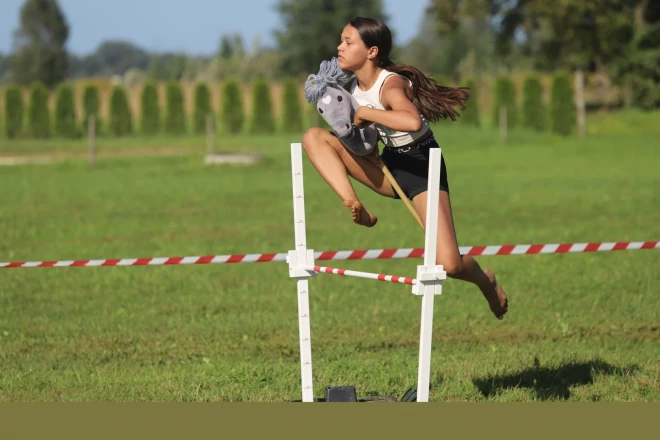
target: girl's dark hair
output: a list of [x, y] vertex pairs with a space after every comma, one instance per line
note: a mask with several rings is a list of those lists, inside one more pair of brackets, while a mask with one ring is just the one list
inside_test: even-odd
[[450, 118], [455, 121], [459, 114], [454, 108], [456, 106], [465, 111], [465, 103], [470, 96], [470, 89], [463, 87], [456, 88], [443, 86], [413, 66], [404, 64], [395, 64], [389, 59], [392, 46], [392, 37], [389, 27], [381, 20], [376, 18], [356, 17], [348, 23], [356, 29], [367, 47], [377, 47], [379, 51], [378, 59], [380, 67], [403, 76], [412, 82], [412, 99], [422, 115], [428, 120], [433, 121]]

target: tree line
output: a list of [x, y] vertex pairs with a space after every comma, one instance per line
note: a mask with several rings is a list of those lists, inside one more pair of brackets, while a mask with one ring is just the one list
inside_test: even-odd
[[7, 138], [47, 138], [54, 137], [77, 138], [87, 132], [90, 118], [94, 117], [96, 134], [112, 136], [125, 136], [139, 133], [147, 135], [163, 134], [182, 135], [189, 133], [201, 134], [205, 132], [208, 116], [227, 133], [247, 132], [251, 133], [302, 132], [306, 115], [301, 101], [300, 84], [291, 79], [285, 80], [282, 89], [281, 121], [277, 121], [269, 82], [263, 79], [257, 79], [252, 84], [252, 112], [248, 123], [240, 82], [229, 79], [223, 86], [219, 115], [215, 115], [208, 84], [199, 82], [194, 89], [194, 105], [190, 114], [186, 114], [183, 91], [180, 82], [168, 81], [165, 86], [165, 104], [160, 103], [157, 82], [148, 82], [142, 87], [138, 115], [132, 111], [126, 89], [120, 85], [116, 85], [111, 89], [106, 121], [101, 118], [101, 100], [98, 86], [88, 85], [83, 89], [78, 108], [73, 85], [64, 82], [55, 89], [53, 107], [49, 106], [50, 92], [44, 84], [37, 82], [30, 87], [27, 99], [22, 88], [14, 85], [7, 88], [4, 95], [4, 128]]
[[[559, 1], [537, 0], [431, 0], [428, 19], [434, 35], [443, 36], [443, 51], [473, 54], [473, 60], [463, 58], [462, 63], [488, 65], [504, 71], [527, 70], [541, 72], [552, 72], [560, 70], [579, 70], [601, 74], [603, 78], [630, 92], [629, 105], [648, 109], [660, 107], [660, 2], [656, 0], [569, 0]], [[447, 61], [460, 68], [461, 62], [454, 58]], [[433, 57], [441, 57], [437, 51]]]
[[[327, 126], [317, 114], [314, 105], [302, 104], [302, 83], [290, 77], [283, 82], [281, 90], [281, 107], [278, 111], [274, 108], [271, 83], [262, 78], [253, 81], [251, 89], [251, 114], [247, 115], [241, 84], [234, 79], [224, 82], [217, 113], [212, 104], [210, 89], [206, 83], [197, 83], [194, 88], [192, 109], [187, 113], [181, 83], [169, 80], [165, 85], [164, 104], [160, 101], [157, 84], [149, 81], [141, 88], [137, 115], [131, 108], [127, 91], [122, 85], [116, 85], [111, 89], [106, 121], [102, 120], [99, 88], [95, 85], [88, 85], [83, 88], [78, 107], [73, 86], [64, 82], [55, 89], [52, 110], [48, 104], [51, 92], [41, 83], [36, 83], [29, 89], [28, 98], [24, 101], [24, 90], [18, 86], [9, 86], [4, 93], [4, 130], [8, 138], [43, 138], [56, 137], [77, 138], [87, 132], [90, 117], [94, 117], [96, 134], [111, 136], [125, 136], [135, 134], [154, 135], [158, 134], [183, 135], [188, 133], [203, 134], [207, 128], [207, 118], [211, 118], [214, 126], [229, 134], [242, 133], [299, 133], [311, 125]], [[539, 131], [550, 131], [563, 135], [571, 135], [575, 129], [575, 107], [570, 75], [563, 73], [552, 77], [548, 103], [544, 98], [545, 92], [539, 76], [526, 77], [522, 89], [518, 90], [512, 80], [506, 76], [499, 76], [494, 83], [492, 94], [492, 116], [484, 118], [478, 102], [480, 89], [474, 79], [464, 84], [472, 89], [472, 95], [458, 123], [479, 127], [484, 125], [484, 119], [489, 119], [492, 125], [497, 126], [501, 109], [506, 109], [508, 129], [514, 129], [520, 126]]]
[[[557, 2], [542, 0], [430, 0], [421, 23], [409, 23], [419, 27], [416, 38], [405, 45], [395, 45], [393, 60], [397, 62], [413, 64], [430, 74], [446, 77], [455, 82], [461, 82], [471, 77], [532, 72], [551, 74], [555, 72], [580, 70], [598, 75], [607, 87], [616, 86], [626, 92], [626, 104], [648, 109], [660, 107], [660, 2], [653, 0], [568, 0]], [[20, 12], [20, 25], [16, 32], [15, 51], [7, 56], [0, 56], [0, 77], [11, 83], [30, 84], [38, 80], [51, 90], [66, 79], [85, 77], [122, 75], [126, 83], [137, 84], [150, 80], [216, 81], [234, 78], [250, 81], [260, 77], [272, 80], [294, 77], [300, 79], [318, 70], [319, 63], [335, 55], [341, 29], [353, 16], [364, 15], [389, 19], [380, 0], [279, 0], [276, 7], [283, 25], [275, 32], [277, 48], [263, 48], [255, 41], [248, 50], [239, 35], [224, 35], [219, 41], [217, 53], [207, 57], [192, 57], [178, 53], [153, 54], [128, 42], [112, 41], [103, 43], [95, 53], [82, 57], [73, 56], [66, 51], [69, 28], [56, 0], [26, 0]]]

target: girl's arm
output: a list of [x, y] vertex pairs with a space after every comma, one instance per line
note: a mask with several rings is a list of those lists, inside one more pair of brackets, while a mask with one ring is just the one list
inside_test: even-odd
[[354, 118], [354, 124], [359, 127], [366, 127], [372, 123], [376, 123], [392, 130], [407, 132], [416, 132], [422, 129], [422, 120], [416, 107], [409, 98], [405, 89], [407, 85], [403, 77], [393, 76], [386, 81], [381, 91], [381, 102], [386, 110], [375, 109], [364, 106], [359, 107], [356, 112]]

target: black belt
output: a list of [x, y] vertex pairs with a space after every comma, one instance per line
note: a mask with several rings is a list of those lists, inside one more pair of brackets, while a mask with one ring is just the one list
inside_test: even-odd
[[436, 142], [433, 134], [426, 138], [421, 141], [399, 147], [395, 147], [385, 146], [383, 150], [387, 149], [389, 151], [397, 153], [405, 153], [410, 151], [416, 148], [422, 147], [432, 143]]

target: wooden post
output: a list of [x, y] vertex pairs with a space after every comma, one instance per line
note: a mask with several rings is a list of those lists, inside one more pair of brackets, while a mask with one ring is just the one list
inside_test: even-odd
[[88, 121], [88, 147], [89, 165], [92, 166], [95, 164], [95, 142], [96, 128], [95, 115], [90, 115]]
[[585, 99], [584, 92], [584, 75], [582, 70], [577, 70], [575, 77], [575, 95], [577, 115], [577, 123], [578, 133], [579, 137], [584, 137], [586, 133]]
[[502, 143], [506, 142], [508, 133], [507, 110], [505, 106], [500, 106], [499, 111], [499, 119], [500, 139]]
[[214, 148], [215, 144], [214, 139], [213, 116], [211, 114], [207, 114], [206, 119], [207, 146], [207, 154], [214, 154]]

